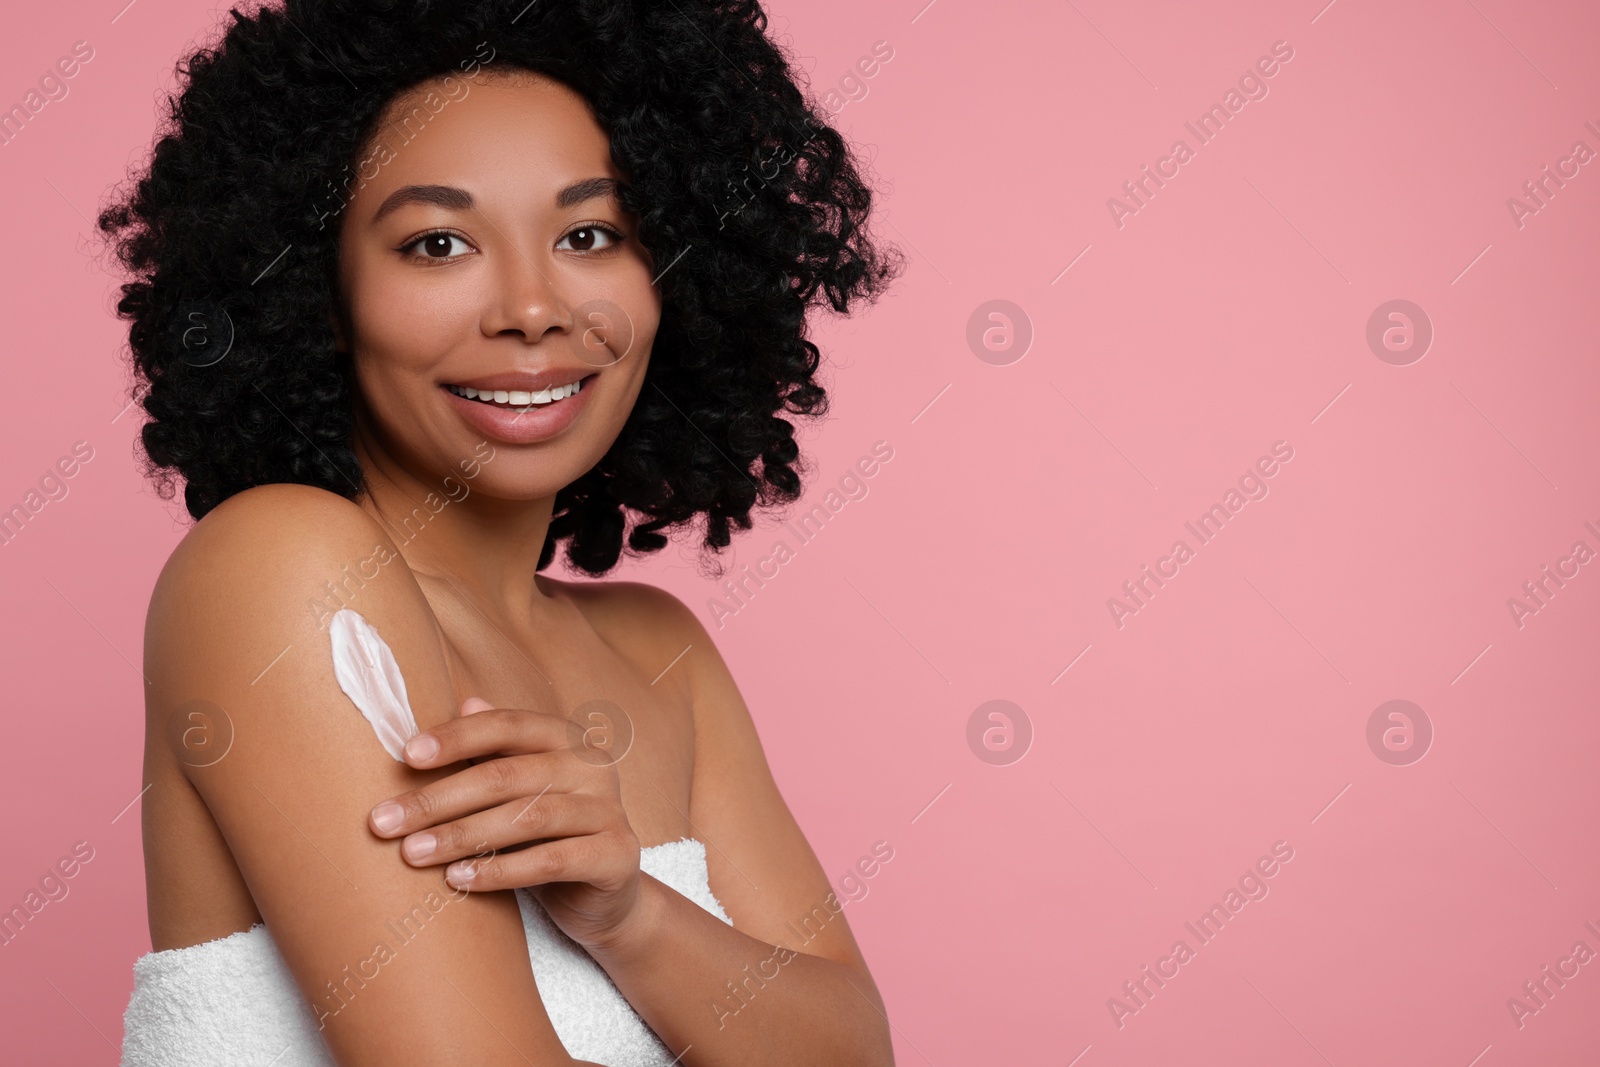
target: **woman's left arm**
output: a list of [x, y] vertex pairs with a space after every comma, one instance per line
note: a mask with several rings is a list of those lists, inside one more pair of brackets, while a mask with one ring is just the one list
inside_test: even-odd
[[[696, 729], [695, 766], [688, 821], [706, 849], [710, 883], [735, 925], [731, 927], [670, 887], [637, 869], [637, 840], [632, 840], [634, 878], [618, 882], [616, 856], [598, 856], [632, 833], [596, 834], [590, 854], [562, 849], [550, 829], [517, 831], [518, 837], [547, 841], [479, 864], [472, 889], [501, 889], [556, 880], [529, 876], [534, 852], [547, 851], [554, 863], [591, 865], [610, 873], [583, 890], [579, 909], [596, 919], [591, 932], [568, 930], [602, 966], [623, 995], [687, 1067], [736, 1067], [828, 1064], [843, 1067], [893, 1067], [893, 1051], [883, 1002], [827, 877], [773, 779], [748, 708], [708, 633], [686, 605], [662, 591], [642, 586], [641, 604], [676, 648], [692, 647], [678, 664], [689, 671]], [[501, 710], [465, 715], [429, 730], [443, 746], [436, 757], [412, 765], [444, 764], [474, 757], [480, 764], [395, 799], [406, 812], [405, 821], [382, 836], [402, 836], [429, 828], [452, 853], [471, 854], [470, 835], [484, 833], [486, 818], [498, 822], [543, 791], [532, 752], [551, 743], [518, 744], [507, 737], [523, 716], [527, 737], [554, 736], [545, 713]], [[606, 796], [612, 790], [590, 783], [579, 788]], [[418, 865], [448, 862], [443, 853]]]
[[748, 708], [709, 634], [686, 606], [663, 592], [657, 600], [665, 631], [677, 633], [676, 647], [692, 646], [687, 656], [697, 729], [694, 781], [688, 817], [696, 836], [705, 842], [712, 885], [735, 926], [731, 928], [680, 894], [649, 877], [643, 882], [643, 921], [595, 956], [630, 1002], [673, 1050], [693, 1045], [684, 1062], [711, 1065], [794, 1064], [893, 1065], [890, 1028], [879, 993], [827, 877], [773, 779]]

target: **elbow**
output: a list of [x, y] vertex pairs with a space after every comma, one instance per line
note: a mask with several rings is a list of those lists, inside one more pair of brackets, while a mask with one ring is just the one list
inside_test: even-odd
[[875, 1030], [859, 1061], [862, 1067], [895, 1067], [893, 1047], [890, 1029], [886, 1022], [882, 1022]]
[[881, 995], [869, 973], [864, 968], [846, 978], [863, 1001], [859, 1034], [852, 1054], [845, 1061], [857, 1067], [894, 1067], [895, 1063], [891, 1027]]

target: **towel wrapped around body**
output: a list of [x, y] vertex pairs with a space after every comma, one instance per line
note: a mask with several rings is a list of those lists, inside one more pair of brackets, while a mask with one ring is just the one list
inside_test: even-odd
[[[134, 989], [125, 1013], [120, 1067], [336, 1067], [311, 1006], [301, 994], [266, 925], [258, 923], [250, 929], [195, 946], [149, 953], [135, 961]], [[677, 1060], [627, 1001], [601, 967], [553, 922], [531, 893], [519, 888], [517, 893], [532, 969], [542, 1000], [558, 1035], [570, 1056], [614, 1067], [668, 1067]], [[688, 837], [641, 850], [641, 868], [731, 926], [731, 921], [710, 890], [703, 842]]]

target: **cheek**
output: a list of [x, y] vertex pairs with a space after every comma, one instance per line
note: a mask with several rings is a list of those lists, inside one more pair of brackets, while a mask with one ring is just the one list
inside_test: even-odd
[[412, 371], [396, 365], [396, 361], [386, 353], [367, 344], [357, 349], [352, 359], [355, 383], [354, 388], [374, 427], [391, 439], [411, 439], [422, 407], [423, 381]]
[[575, 285], [571, 288], [588, 298], [572, 308], [574, 330], [556, 359], [585, 363], [616, 378], [623, 378], [642, 373], [658, 331], [661, 313], [659, 294], [648, 284], [648, 275], [637, 285], [630, 277], [626, 282], [592, 287], [585, 292]]
[[655, 341], [661, 318], [662, 308], [659, 290], [649, 283], [649, 274], [645, 272], [642, 283], [629, 293], [630, 304], [625, 305], [630, 308], [636, 327], [630, 348], [630, 358], [642, 365], [647, 362]]
[[377, 298], [351, 303], [355, 342], [352, 357], [357, 389], [377, 421], [392, 434], [408, 438], [434, 419], [431, 412], [440, 403], [436, 383], [452, 352], [461, 346], [462, 326], [449, 320], [448, 308], [431, 309], [427, 302]]
[[439, 286], [373, 285], [358, 297], [352, 309], [357, 337], [366, 346], [400, 362], [423, 360], [459, 344], [469, 330], [477, 329], [477, 315], [467, 293], [454, 293]]
[[478, 327], [478, 313], [470, 295], [436, 285], [421, 286], [382, 272], [369, 272], [350, 295], [350, 313], [357, 364], [364, 378], [395, 378], [426, 373], [464, 342], [469, 341]]

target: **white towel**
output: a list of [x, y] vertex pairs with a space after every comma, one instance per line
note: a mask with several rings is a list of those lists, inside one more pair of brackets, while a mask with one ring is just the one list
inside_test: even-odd
[[[124, 1016], [125, 1033], [119, 1067], [337, 1067], [318, 1028], [315, 1013], [303, 997], [264, 923], [247, 930], [195, 946], [145, 954], [134, 964], [134, 989]], [[652, 1032], [593, 958], [559, 929], [530, 892], [517, 890], [532, 969], [551, 1022], [570, 1056], [614, 1067], [669, 1067], [677, 1057]], [[641, 868], [731, 926], [731, 921], [709, 888], [704, 844], [691, 837], [641, 850]]]

